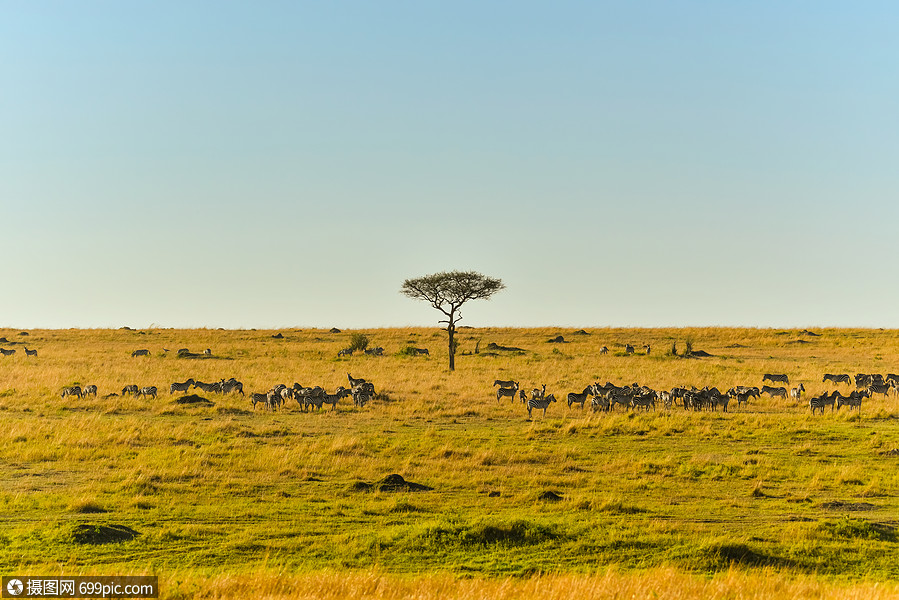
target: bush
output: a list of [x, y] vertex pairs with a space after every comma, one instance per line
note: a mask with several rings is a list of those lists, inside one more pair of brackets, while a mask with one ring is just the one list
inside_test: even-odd
[[354, 333], [351, 337], [350, 344], [347, 349], [354, 352], [357, 351], [365, 351], [369, 345], [370, 341], [369, 337], [365, 334], [361, 333]]

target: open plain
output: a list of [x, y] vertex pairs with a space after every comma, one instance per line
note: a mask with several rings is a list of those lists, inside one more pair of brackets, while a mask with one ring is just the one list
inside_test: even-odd
[[[881, 373], [899, 371], [899, 332], [894, 330], [677, 328], [667, 329], [460, 328], [455, 372], [447, 371], [446, 332], [435, 328], [353, 330], [119, 330], [0, 330], [0, 347], [17, 351], [0, 357], [0, 558], [6, 574], [159, 574], [163, 597], [376, 598], [614, 598], [890, 598], [899, 596], [899, 561], [899, 400], [892, 394], [865, 399], [859, 410], [831, 409], [812, 415], [807, 399], [828, 390], [853, 390], [856, 386], [821, 381], [825, 373]], [[642, 384], [652, 388], [761, 386], [764, 373], [782, 373], [807, 390], [801, 401], [763, 396], [726, 412], [657, 406], [654, 410], [597, 412], [564, 401], [591, 383]], [[279, 384], [323, 387], [328, 393], [348, 384], [347, 374], [373, 382], [375, 397], [360, 409], [349, 397], [325, 408], [304, 410], [293, 399], [274, 411], [250, 404], [249, 396]], [[495, 379], [516, 380], [527, 393], [544, 385], [559, 401], [529, 418], [520, 400], [496, 397]], [[243, 383], [246, 395], [191, 390], [169, 394], [173, 382], [216, 382], [233, 377]], [[384, 354], [337, 356], [360, 333]], [[97, 396], [61, 396], [66, 387], [97, 385]], [[122, 395], [125, 385], [159, 388], [156, 396]], [[427, 356], [405, 349], [428, 348]], [[695, 357], [682, 356], [689, 343]]]

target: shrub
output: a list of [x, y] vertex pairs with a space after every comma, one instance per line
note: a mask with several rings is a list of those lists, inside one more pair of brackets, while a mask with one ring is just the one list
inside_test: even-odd
[[357, 351], [365, 351], [369, 345], [370, 341], [369, 337], [365, 334], [361, 333], [354, 333], [351, 337], [350, 344], [347, 349], [354, 352]]

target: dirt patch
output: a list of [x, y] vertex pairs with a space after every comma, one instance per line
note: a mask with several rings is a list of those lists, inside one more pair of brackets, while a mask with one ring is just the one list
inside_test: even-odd
[[820, 507], [827, 510], [861, 511], [870, 511], [877, 510], [879, 507], [873, 504], [865, 502], [854, 502], [833, 501], [829, 502], [821, 503]]
[[525, 350], [520, 348], [514, 347], [509, 347], [501, 346], [492, 342], [487, 345], [487, 350], [500, 351], [525, 352]]
[[173, 401], [175, 404], [184, 405], [197, 405], [208, 406], [210, 407], [215, 405], [215, 403], [205, 398], [199, 396], [195, 394], [191, 394], [178, 398]]
[[392, 474], [381, 480], [377, 485], [377, 489], [381, 491], [429, 491], [434, 489], [431, 487], [416, 483], [406, 481], [403, 477], [397, 474]]
[[80, 544], [88, 544], [97, 545], [130, 541], [141, 534], [127, 526], [116, 524], [100, 524], [82, 523], [74, 526], [71, 532], [71, 539], [73, 543]]

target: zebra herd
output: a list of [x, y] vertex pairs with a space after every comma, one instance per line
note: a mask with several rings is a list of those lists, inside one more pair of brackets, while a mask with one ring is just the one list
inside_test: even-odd
[[[582, 410], [590, 397], [592, 411], [610, 412], [620, 405], [626, 410], [655, 410], [659, 403], [667, 409], [677, 406], [696, 411], [709, 410], [727, 412], [731, 401], [736, 401], [738, 408], [749, 402], [750, 398], [760, 398], [763, 393], [773, 398], [790, 398], [798, 403], [806, 390], [802, 383], [792, 388], [767, 386], [735, 386], [722, 393], [717, 387], [675, 387], [670, 390], [655, 390], [637, 383], [620, 387], [608, 381], [604, 384], [595, 383], [588, 385], [580, 392], [569, 392], [566, 397], [569, 409], [574, 404], [579, 404]], [[826, 392], [809, 399], [810, 411], [814, 414], [829, 405], [833, 411], [845, 406], [859, 410], [863, 399], [872, 397], [876, 393], [881, 393], [886, 397], [891, 391], [899, 395], [899, 375], [891, 374], [886, 376], [860, 373], [855, 378], [856, 389], [846, 396], [838, 391]], [[529, 419], [534, 408], [542, 409], [545, 417], [547, 407], [557, 400], [553, 394], [546, 394], [546, 386], [532, 389], [530, 398], [517, 381], [496, 379], [494, 383], [497, 403], [504, 398], [519, 399], [527, 407]], [[851, 380], [848, 374], [824, 374], [823, 382], [843, 383], [850, 384]], [[790, 384], [788, 374], [765, 374], [762, 381]]]
[[348, 396], [352, 396], [355, 408], [363, 408], [375, 395], [374, 384], [361, 378], [354, 378], [347, 372], [347, 377], [350, 388], [339, 386], [334, 393], [329, 393], [321, 386], [306, 387], [296, 382], [290, 387], [284, 384], [279, 384], [264, 393], [252, 393], [249, 398], [255, 410], [257, 404], [261, 404], [263, 408], [274, 411], [281, 407], [286, 405], [288, 401], [295, 400], [304, 412], [311, 410], [321, 410], [324, 404], [331, 404], [331, 410], [336, 410], [339, 401]]

